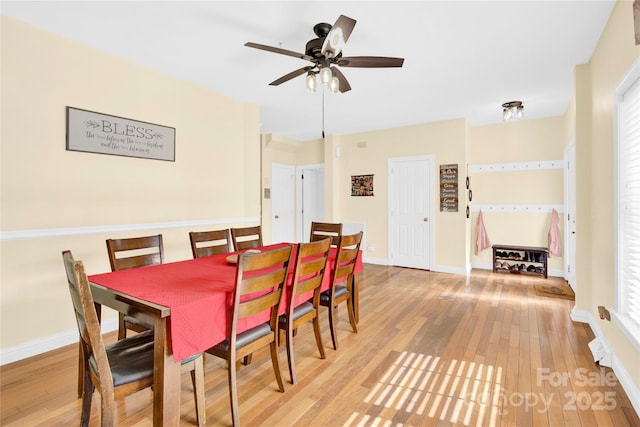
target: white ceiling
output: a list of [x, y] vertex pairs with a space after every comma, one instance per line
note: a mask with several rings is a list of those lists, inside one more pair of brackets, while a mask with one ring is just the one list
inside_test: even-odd
[[402, 68], [379, 69], [341, 68], [353, 88], [348, 93], [324, 95], [324, 127], [326, 134], [344, 134], [465, 117], [472, 126], [501, 122], [501, 103], [513, 100], [523, 100], [527, 119], [563, 115], [573, 94], [573, 72], [576, 65], [588, 62], [615, 3], [611, 0], [583, 1], [477, 1], [353, 1], [349, 2], [269, 1], [163, 1], [1, 1], [0, 10], [3, 14], [240, 100], [259, 103], [261, 111], [261, 131], [301, 140], [320, 139], [323, 127], [322, 90], [312, 94], [306, 90], [302, 76], [275, 87], [267, 84], [294, 70], [310, 64], [304, 60], [242, 46], [249, 41], [304, 53], [306, 41], [315, 38], [312, 27], [319, 22], [334, 23], [341, 13], [358, 21], [343, 52], [344, 56], [389, 56], [406, 58]]

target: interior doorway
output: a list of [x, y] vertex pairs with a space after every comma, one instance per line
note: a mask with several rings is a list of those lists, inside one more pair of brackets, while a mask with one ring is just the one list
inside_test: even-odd
[[271, 192], [272, 206], [271, 219], [271, 242], [293, 242], [295, 237], [294, 203], [295, 191], [295, 167], [291, 165], [272, 163], [272, 187]]
[[433, 159], [430, 155], [419, 157], [397, 158], [389, 159], [389, 257], [390, 265], [431, 270], [433, 225], [433, 205], [432, 201]]
[[323, 164], [299, 166], [296, 170], [296, 219], [297, 241], [302, 242], [308, 242], [310, 233], [310, 226], [312, 221], [325, 221], [325, 188], [324, 184], [325, 172], [325, 168]]

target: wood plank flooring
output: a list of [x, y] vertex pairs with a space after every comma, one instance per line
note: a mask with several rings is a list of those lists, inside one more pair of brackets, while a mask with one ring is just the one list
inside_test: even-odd
[[[595, 365], [587, 343], [594, 338], [589, 326], [569, 320], [573, 301], [537, 296], [533, 284], [544, 279], [474, 270], [470, 277], [367, 264], [359, 277], [361, 295], [359, 333], [351, 333], [344, 306], [340, 311], [338, 352], [332, 349], [326, 311], [322, 312], [323, 337], [328, 359], [320, 360], [310, 324], [302, 327], [295, 340], [298, 384], [285, 383], [286, 393], [279, 393], [267, 352], [255, 354], [251, 365], [240, 370], [238, 378], [241, 423], [246, 426], [628, 426], [640, 427], [640, 421], [612, 370]], [[76, 397], [77, 349], [74, 345], [1, 367], [1, 426], [65, 426], [79, 423], [81, 401]], [[207, 354], [205, 372], [208, 426], [231, 426], [226, 370], [222, 361]], [[118, 425], [151, 426], [151, 392], [146, 390], [118, 401]], [[195, 425], [194, 401], [188, 374], [182, 377], [182, 426]], [[99, 425], [99, 398], [94, 393], [91, 425]], [[288, 380], [285, 349], [281, 346], [280, 359], [284, 379]], [[107, 343], [116, 339], [114, 333], [106, 335]]]

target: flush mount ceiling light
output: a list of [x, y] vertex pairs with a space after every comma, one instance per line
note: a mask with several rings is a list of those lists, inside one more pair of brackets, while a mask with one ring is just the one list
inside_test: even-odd
[[503, 120], [508, 121], [514, 119], [522, 119], [524, 116], [524, 107], [521, 101], [510, 101], [502, 104], [503, 112]]

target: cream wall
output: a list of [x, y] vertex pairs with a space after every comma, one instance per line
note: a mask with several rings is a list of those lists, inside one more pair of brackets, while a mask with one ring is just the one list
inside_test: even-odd
[[[587, 295], [576, 299], [576, 317], [587, 315], [589, 319], [599, 319], [597, 305], [615, 308], [614, 221], [613, 178], [614, 174], [613, 159], [613, 96], [616, 85], [631, 66], [640, 56], [640, 47], [634, 44], [632, 1], [618, 1], [613, 11], [592, 57], [588, 68], [578, 70], [576, 82], [576, 141], [577, 187], [577, 280], [579, 290]], [[592, 328], [603, 336], [615, 355], [613, 367], [617, 374], [624, 370], [628, 373], [627, 393], [635, 385], [631, 398], [640, 409], [640, 348], [635, 347], [615, 322], [593, 320]]]
[[[259, 188], [260, 180], [259, 109], [257, 105], [240, 102], [40, 30], [3, 16], [1, 23], [2, 47], [1, 212], [2, 226], [0, 315], [2, 362], [18, 347], [27, 347], [38, 340], [77, 337], [61, 257], [61, 250], [71, 249], [77, 259], [82, 259], [89, 274], [109, 271], [105, 242], [105, 238], [163, 233], [167, 261], [191, 258], [187, 231], [225, 227], [250, 221], [258, 223], [260, 210]], [[65, 106], [70, 106], [170, 126], [176, 129], [176, 161], [172, 162], [65, 151]], [[104, 316], [113, 319], [114, 312]]]
[[[467, 138], [467, 127], [464, 119], [446, 121], [340, 136], [337, 144], [341, 151], [341, 157], [335, 160], [337, 167], [333, 177], [336, 191], [334, 195], [338, 208], [340, 222], [352, 221], [365, 223], [367, 232], [367, 246], [372, 245], [376, 250], [365, 252], [368, 257], [385, 260], [389, 258], [387, 229], [388, 223], [388, 162], [390, 158], [418, 156], [433, 156], [432, 199], [434, 218], [430, 218], [434, 231], [433, 270], [466, 272], [466, 263], [464, 247], [468, 223], [464, 214], [464, 166], [467, 162], [465, 146]], [[439, 199], [439, 166], [445, 164], [458, 164], [460, 172], [459, 181], [459, 212], [440, 212]], [[374, 174], [374, 197], [351, 197], [351, 175]]]

